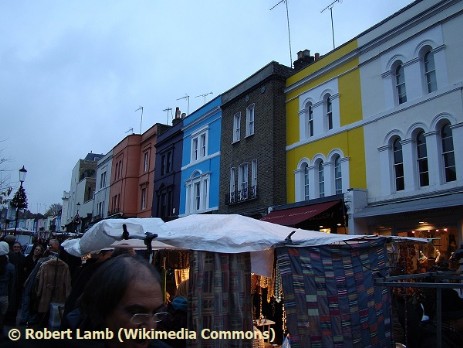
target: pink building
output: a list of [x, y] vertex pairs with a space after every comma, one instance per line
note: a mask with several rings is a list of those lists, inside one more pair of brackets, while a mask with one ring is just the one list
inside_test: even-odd
[[150, 217], [153, 203], [153, 191], [154, 181], [155, 145], [157, 137], [159, 131], [168, 126], [160, 124], [155, 124], [141, 135], [139, 134], [133, 134], [126, 137], [113, 148], [113, 156], [110, 191], [109, 211], [109, 215], [119, 214], [123, 217]]

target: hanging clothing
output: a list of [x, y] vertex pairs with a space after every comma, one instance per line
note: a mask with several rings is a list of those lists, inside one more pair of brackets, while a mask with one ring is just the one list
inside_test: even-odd
[[69, 268], [65, 262], [58, 258], [53, 258], [43, 263], [38, 271], [36, 281], [36, 292], [39, 299], [38, 308], [38, 313], [44, 313], [48, 311], [50, 302], [64, 303], [66, 299], [69, 295], [71, 290], [71, 278]]

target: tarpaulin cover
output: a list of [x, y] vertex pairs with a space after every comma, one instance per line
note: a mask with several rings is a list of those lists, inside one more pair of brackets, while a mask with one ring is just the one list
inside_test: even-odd
[[143, 239], [146, 237], [146, 233], [158, 234], [164, 227], [165, 223], [162, 219], [156, 218], [131, 218], [129, 219], [111, 219], [103, 220], [95, 224], [86, 232], [82, 238], [78, 239], [67, 240], [62, 244], [66, 251], [72, 255], [77, 256], [82, 256], [90, 252], [99, 250], [110, 247], [113, 243], [122, 239], [123, 227], [124, 223], [126, 225], [130, 235], [130, 238]]
[[277, 248], [277, 265], [281, 273], [287, 322], [292, 348], [309, 347], [391, 347], [391, 301], [388, 289], [374, 284], [374, 276], [387, 276], [387, 252], [384, 238], [364, 243], [349, 243], [349, 245], [323, 246], [307, 248]]

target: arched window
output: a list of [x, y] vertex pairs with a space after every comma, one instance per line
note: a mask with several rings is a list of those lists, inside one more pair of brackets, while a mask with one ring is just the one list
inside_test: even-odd
[[453, 137], [451, 128], [449, 123], [445, 123], [447, 124], [443, 125], [440, 131], [440, 135], [442, 146], [442, 155], [444, 170], [444, 174], [445, 182], [450, 182], [456, 180], [456, 172], [454, 152]]
[[307, 163], [305, 163], [304, 165], [303, 163], [304, 179], [304, 194], [305, 200], [309, 200], [310, 199], [309, 188], [309, 167]]
[[393, 143], [393, 160], [395, 180], [395, 185], [396, 191], [399, 191], [404, 190], [404, 171], [403, 162], [402, 145], [400, 141], [400, 138], [396, 138]]
[[307, 112], [307, 117], [306, 124], [307, 130], [306, 128], [306, 133], [308, 137], [312, 137], [314, 134], [314, 130], [313, 111], [313, 107], [312, 103], [308, 103], [306, 108]]
[[427, 92], [430, 93], [437, 90], [437, 84], [435, 66], [434, 57], [434, 53], [430, 50], [425, 53], [423, 57], [424, 71], [424, 75], [426, 83], [427, 88]]
[[330, 130], [333, 128], [333, 119], [332, 104], [331, 97], [328, 93], [325, 97], [325, 107], [326, 123], [327, 129]]
[[405, 82], [405, 78], [404, 69], [402, 65], [403, 64], [398, 64], [395, 69], [395, 83], [397, 96], [398, 104], [401, 104], [406, 102], [407, 100]]
[[335, 189], [335, 193], [337, 194], [341, 194], [342, 192], [342, 179], [341, 164], [341, 160], [339, 155], [336, 155], [334, 161], [334, 173]]
[[318, 182], [319, 196], [320, 198], [325, 196], [324, 189], [324, 166], [323, 161], [320, 160], [318, 163]]
[[428, 158], [427, 153], [426, 140], [424, 134], [422, 130], [417, 133], [416, 138], [417, 164], [419, 180], [420, 187], [428, 186], [429, 184]]

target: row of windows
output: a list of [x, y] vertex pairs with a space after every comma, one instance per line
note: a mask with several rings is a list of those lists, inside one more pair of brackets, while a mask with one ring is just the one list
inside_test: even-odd
[[[445, 122], [441, 126], [438, 133], [439, 142], [438, 146], [441, 159], [437, 161], [441, 171], [443, 182], [450, 182], [456, 180], [456, 172], [454, 150], [452, 130], [449, 123]], [[424, 130], [418, 129], [415, 133], [413, 140], [414, 147], [412, 157], [416, 163], [415, 170], [418, 186], [423, 187], [429, 186], [430, 182], [430, 177], [428, 151], [428, 147]], [[392, 161], [393, 173], [393, 182], [395, 191], [400, 191], [405, 190], [406, 186], [403, 150], [403, 142], [400, 137], [394, 136], [391, 140]]]
[[[331, 157], [330, 161], [326, 162], [322, 159], [317, 159], [312, 166], [306, 161], [302, 161], [296, 173], [296, 200], [299, 201], [308, 200], [343, 193], [343, 170], [341, 162], [341, 156], [336, 153]], [[327, 171], [329, 171], [329, 175], [327, 175]], [[329, 178], [329, 182], [327, 181], [327, 177]]]
[[198, 171], [195, 171], [192, 175], [190, 179], [186, 183], [186, 213], [189, 214], [198, 213], [206, 211], [209, 207], [209, 190], [210, 174], [202, 174]]
[[[253, 135], [255, 131], [255, 104], [250, 104], [246, 109], [246, 125], [245, 136], [247, 137]], [[233, 118], [233, 137], [232, 141], [233, 143], [241, 141], [241, 112], [236, 112]]]
[[257, 188], [257, 160], [255, 159], [251, 161], [251, 181], [249, 186], [249, 163], [246, 162], [241, 164], [237, 167], [232, 167], [230, 170], [229, 195], [229, 202], [234, 203], [246, 200], [252, 198], [256, 198]]
[[[433, 92], [437, 90], [437, 80], [435, 59], [432, 47], [427, 45], [421, 49], [419, 56], [421, 76], [421, 81], [423, 92], [424, 94]], [[406, 84], [407, 80], [406, 75], [406, 69], [403, 61], [397, 60], [391, 65], [394, 87], [394, 93], [397, 106], [406, 102], [407, 102], [407, 88]], [[416, 83], [413, 79], [409, 79], [411, 82]]]

